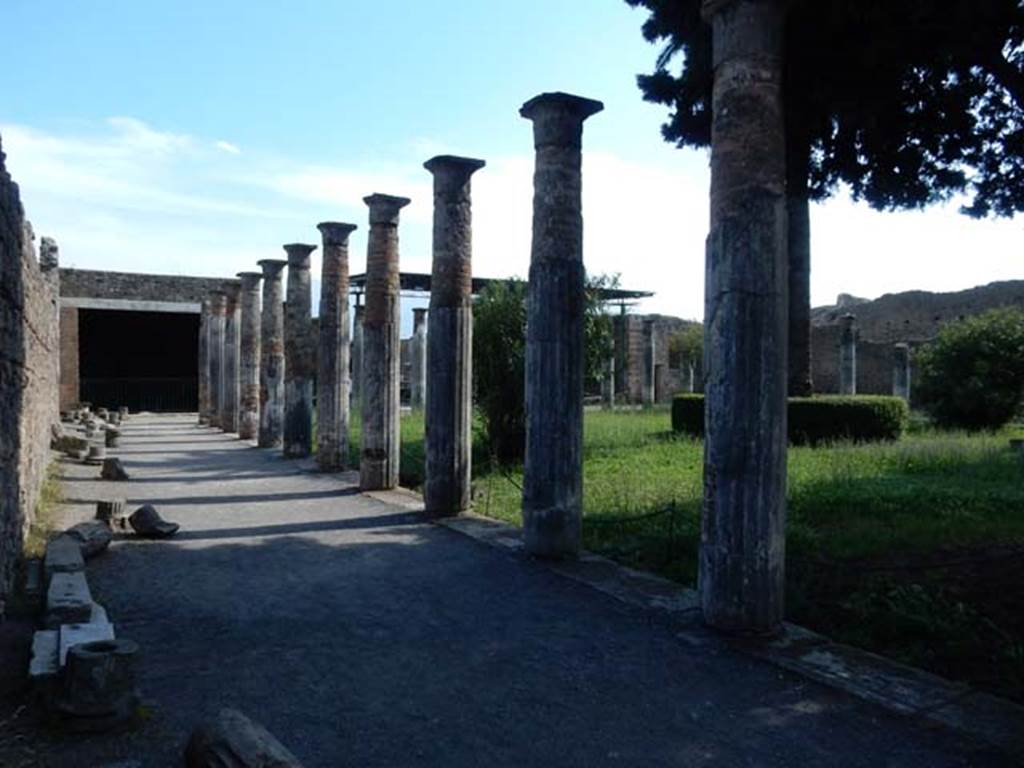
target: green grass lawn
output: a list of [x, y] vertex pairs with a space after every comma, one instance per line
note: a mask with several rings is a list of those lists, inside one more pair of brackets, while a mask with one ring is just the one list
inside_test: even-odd
[[[1024, 539], [1024, 457], [1007, 449], [1008, 434], [970, 435], [919, 430], [896, 443], [791, 448], [788, 455], [787, 600], [789, 618], [830, 636], [1024, 701]], [[584, 545], [637, 568], [654, 571], [687, 584], [695, 584], [702, 480], [702, 443], [672, 433], [667, 409], [640, 411], [588, 411], [585, 418], [584, 459]], [[491, 464], [478, 438], [474, 445], [474, 500], [476, 512], [519, 524], [521, 468], [501, 469]], [[402, 483], [415, 488], [423, 478], [423, 420], [417, 413], [402, 418]]]

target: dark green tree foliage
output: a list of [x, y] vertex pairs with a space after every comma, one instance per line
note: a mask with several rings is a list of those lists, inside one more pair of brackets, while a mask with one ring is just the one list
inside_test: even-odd
[[[474, 399], [480, 414], [491, 454], [502, 463], [512, 463], [522, 459], [525, 445], [525, 355], [527, 282], [519, 280], [492, 283], [480, 294], [474, 305], [473, 351], [474, 383]], [[618, 276], [600, 275], [587, 279], [585, 311], [585, 379], [588, 388], [596, 387], [602, 373], [604, 361], [611, 356], [613, 343], [611, 318], [605, 313], [599, 290], [618, 286]]]
[[1024, 396], [1024, 311], [1017, 309], [1000, 309], [944, 326], [935, 340], [920, 350], [916, 357], [918, 373], [914, 388], [914, 397], [941, 426], [973, 430], [996, 429], [1006, 424], [1019, 412]]

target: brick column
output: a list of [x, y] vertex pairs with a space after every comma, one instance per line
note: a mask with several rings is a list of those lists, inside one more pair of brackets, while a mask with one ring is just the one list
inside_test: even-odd
[[910, 398], [911, 382], [910, 349], [909, 345], [905, 343], [898, 343], [893, 346], [893, 395], [909, 402]]
[[364, 305], [356, 304], [354, 308], [354, 314], [352, 326], [351, 365], [351, 401], [354, 408], [361, 401], [362, 392], [363, 328]]
[[433, 249], [430, 308], [430, 331], [426, 338], [425, 449], [426, 454], [425, 511], [429, 516], [457, 515], [471, 506], [472, 344], [472, 266], [471, 175], [485, 165], [483, 160], [439, 155], [424, 164], [434, 178]]
[[284, 385], [285, 362], [284, 357], [284, 295], [281, 274], [287, 261], [267, 259], [259, 261], [264, 281], [263, 285], [261, 319], [260, 374], [260, 419], [258, 441], [259, 447], [280, 447], [283, 437]]
[[656, 388], [655, 384], [656, 364], [656, 353], [655, 322], [651, 319], [643, 319], [643, 405], [652, 406], [655, 402]]
[[210, 355], [209, 340], [211, 329], [211, 305], [208, 297], [201, 300], [200, 323], [198, 337], [198, 424], [203, 425], [209, 424], [210, 398]]
[[580, 547], [582, 506], [582, 454], [584, 350], [584, 289], [581, 154], [583, 120], [603, 109], [601, 102], [561, 93], [545, 93], [525, 103], [519, 113], [533, 122], [535, 160], [531, 262], [529, 274], [525, 366], [526, 445], [522, 505], [525, 548], [532, 554], [544, 557], [576, 557]]
[[613, 352], [604, 362], [602, 369], [601, 389], [602, 405], [606, 408], [610, 408], [614, 407], [616, 394], [615, 385], [615, 356]]
[[785, 189], [785, 152], [782, 89], [783, 0], [705, 0], [702, 11], [713, 28], [713, 84], [710, 223], [706, 252], [705, 328], [706, 428], [704, 463], [704, 500], [699, 567], [699, 587], [705, 622], [719, 630], [744, 633], [772, 633], [779, 629], [783, 615], [786, 474], [787, 302], [788, 262]]
[[237, 433], [239, 428], [239, 350], [241, 317], [240, 298], [240, 286], [232, 285], [225, 290], [226, 300], [223, 351], [223, 368], [221, 413], [220, 420], [222, 429], [226, 432]]
[[241, 317], [239, 351], [240, 356], [239, 369], [240, 382], [239, 387], [239, 438], [248, 440], [257, 439], [260, 420], [259, 410], [260, 404], [260, 289], [263, 276], [261, 272], [241, 272], [237, 275], [241, 281]]
[[366, 274], [366, 306], [363, 324], [361, 457], [360, 464], [360, 487], [365, 490], [389, 489], [397, 486], [399, 479], [400, 441], [399, 427], [400, 401], [400, 319], [398, 227], [400, 210], [411, 201], [406, 198], [375, 194], [363, 199], [369, 207], [370, 224]]
[[297, 243], [283, 246], [287, 254], [288, 269], [284, 326], [285, 356], [285, 392], [283, 452], [289, 459], [309, 456], [312, 451], [313, 386], [316, 363], [312, 337], [310, 256], [317, 246]]
[[413, 334], [410, 345], [411, 370], [411, 407], [418, 410], [423, 408], [425, 403], [426, 380], [427, 374], [426, 364], [427, 350], [427, 308], [414, 308], [413, 313], [414, 322], [413, 329]]
[[223, 291], [213, 291], [210, 296], [209, 369], [210, 388], [209, 393], [209, 425], [215, 427], [222, 427], [221, 418], [223, 398], [223, 369], [225, 318], [227, 298]]
[[854, 315], [848, 314], [840, 317], [840, 343], [839, 386], [840, 394], [847, 395], [855, 395], [857, 390], [856, 377], [857, 338], [856, 319]]
[[347, 463], [349, 420], [349, 314], [348, 310], [349, 272], [348, 240], [350, 233], [357, 228], [354, 224], [324, 222], [317, 225], [322, 235], [323, 259], [319, 316], [318, 395], [317, 402], [317, 464], [324, 472], [344, 469]]

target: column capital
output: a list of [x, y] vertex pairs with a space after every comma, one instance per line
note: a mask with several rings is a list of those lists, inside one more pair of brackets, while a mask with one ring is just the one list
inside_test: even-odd
[[583, 120], [605, 109], [602, 102], [562, 92], [550, 92], [541, 94], [524, 103], [520, 110], [520, 115], [534, 122], [534, 138], [535, 148], [548, 145], [579, 147], [581, 142]]
[[257, 262], [263, 271], [263, 275], [265, 279], [272, 279], [278, 276], [288, 263], [286, 260], [274, 259], [264, 259]]
[[221, 290], [210, 291], [209, 299], [210, 307], [212, 314], [223, 314], [225, 310], [227, 300], [227, 296], [225, 292]]
[[311, 253], [316, 250], [318, 246], [310, 244], [294, 243], [282, 245], [287, 255], [287, 263], [290, 268], [309, 269], [309, 261]]
[[317, 228], [322, 234], [324, 246], [331, 245], [347, 245], [349, 235], [358, 228], [355, 224], [336, 222], [322, 222], [317, 224]]
[[438, 181], [450, 181], [460, 185], [465, 183], [472, 174], [486, 165], [486, 160], [450, 155], [437, 155], [424, 163], [424, 168], [434, 175]]
[[408, 198], [377, 193], [363, 198], [364, 202], [369, 208], [369, 219], [371, 225], [378, 224], [393, 225], [397, 226], [399, 219], [399, 211], [412, 201]]
[[419, 328], [424, 324], [427, 315], [428, 309], [423, 307], [418, 307], [413, 309], [414, 326], [414, 330]]
[[242, 290], [252, 290], [258, 287], [263, 278], [263, 272], [248, 271], [244, 271], [236, 274], [236, 275], [241, 281]]

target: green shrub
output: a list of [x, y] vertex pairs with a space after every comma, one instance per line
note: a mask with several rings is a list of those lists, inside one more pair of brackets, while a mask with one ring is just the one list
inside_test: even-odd
[[998, 309], [944, 326], [935, 340], [921, 349], [917, 355], [917, 377], [914, 394], [915, 398], [939, 426], [971, 430], [996, 429], [1004, 425], [1020, 412], [1024, 390], [1024, 311], [1017, 309]]
[[[788, 435], [792, 444], [813, 444], [846, 439], [860, 442], [899, 439], [908, 425], [909, 409], [901, 398], [885, 396], [819, 396], [808, 398], [789, 398], [788, 403]], [[704, 434], [704, 396], [699, 394], [676, 395], [673, 401], [672, 418], [672, 430], [698, 436]]]

